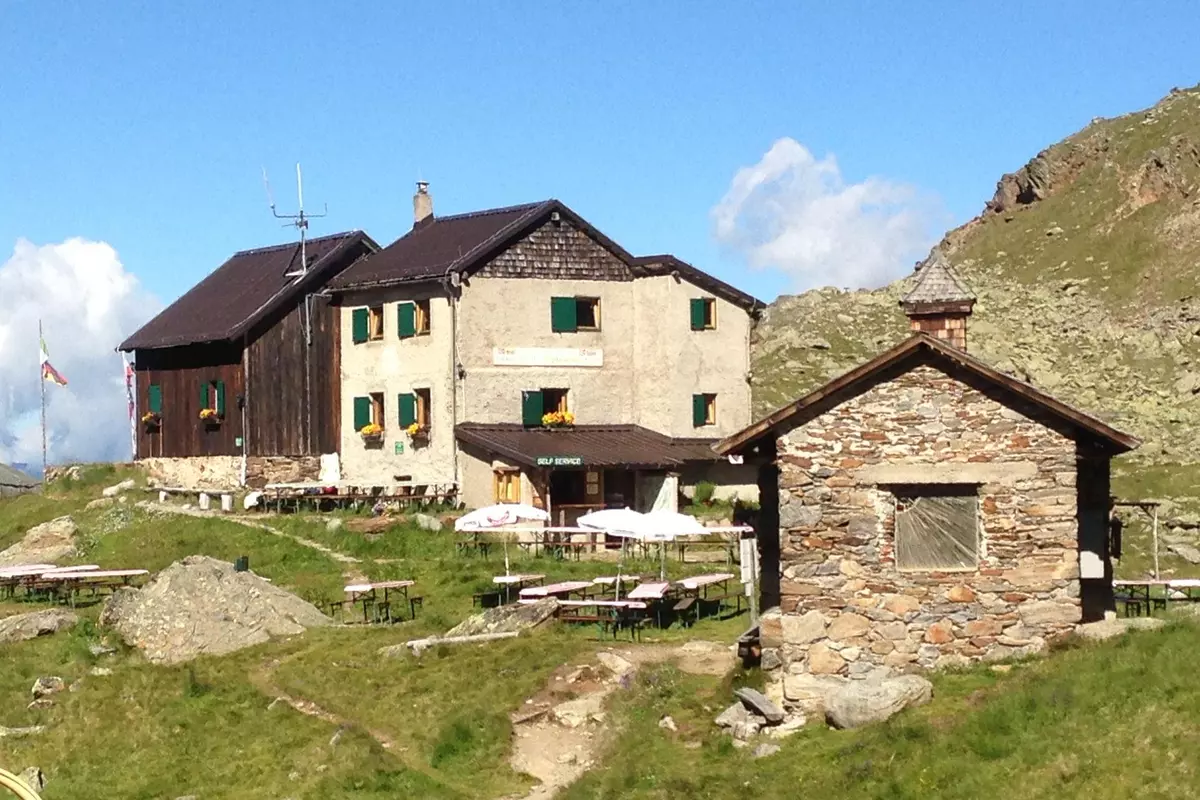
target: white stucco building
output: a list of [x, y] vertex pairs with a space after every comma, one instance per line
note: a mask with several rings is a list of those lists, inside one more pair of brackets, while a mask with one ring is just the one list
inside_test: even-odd
[[[710, 445], [750, 423], [749, 339], [761, 302], [671, 256], [634, 257], [557, 200], [437, 218], [423, 183], [414, 199], [415, 223], [410, 233], [346, 270], [331, 287], [340, 312], [341, 468], [343, 482], [379, 486], [407, 484], [453, 487], [469, 507], [509, 499], [551, 507], [557, 522], [569, 522], [579, 510], [608, 504], [646, 508], [674, 504], [677, 487], [711, 479], [725, 495], [755, 496], [754, 478], [715, 454]], [[575, 424], [548, 429], [546, 414], [570, 411]], [[363, 436], [363, 427], [374, 424], [383, 429], [377, 437]]]

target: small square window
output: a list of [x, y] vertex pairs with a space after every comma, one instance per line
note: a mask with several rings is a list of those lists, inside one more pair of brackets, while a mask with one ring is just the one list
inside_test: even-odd
[[600, 303], [599, 298], [576, 297], [575, 301], [576, 307], [576, 330], [596, 331], [600, 330]]
[[697, 394], [692, 397], [693, 426], [698, 427], [716, 425], [716, 394]]
[[384, 334], [383, 319], [383, 306], [373, 306], [368, 309], [368, 341], [375, 341], [383, 339]]
[[710, 298], [703, 299], [703, 329], [712, 330], [716, 328], [716, 304], [714, 299]]
[[520, 482], [520, 472], [513, 470], [496, 470], [494, 474], [494, 497], [496, 502], [507, 503], [517, 503], [521, 501]]
[[568, 397], [569, 390], [564, 388], [542, 388], [541, 393], [542, 397], [543, 413], [560, 412], [565, 412], [569, 411]]
[[383, 393], [370, 393], [371, 411], [371, 417], [370, 422], [383, 427], [386, 419]]
[[897, 487], [893, 490], [896, 502], [895, 521], [895, 547], [897, 568], [904, 571], [972, 571], [978, 568], [980, 546], [978, 496], [974, 486], [947, 485], [924, 485], [912, 487]]

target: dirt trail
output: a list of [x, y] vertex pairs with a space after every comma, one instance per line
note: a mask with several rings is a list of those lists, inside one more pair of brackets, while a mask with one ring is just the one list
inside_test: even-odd
[[532, 776], [540, 782], [523, 800], [550, 800], [561, 790], [580, 778], [594, 764], [610, 733], [605, 703], [610, 695], [631, 684], [634, 675], [640, 667], [671, 662], [683, 672], [700, 675], [722, 676], [734, 667], [735, 657], [730, 647], [712, 642], [697, 641], [679, 645], [635, 645], [609, 648], [598, 653], [585, 664], [560, 666], [537, 694], [527, 700], [520, 711], [513, 715], [514, 738], [510, 764], [515, 770]]

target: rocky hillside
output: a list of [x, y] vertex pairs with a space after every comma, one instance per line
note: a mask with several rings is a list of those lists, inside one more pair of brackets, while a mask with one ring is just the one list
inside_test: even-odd
[[[1200, 193], [1200, 87], [1174, 91], [1151, 109], [1112, 119], [1096, 119], [1080, 132], [1043, 151], [1017, 172], [1004, 176], [979, 217], [948, 233], [941, 244], [951, 263], [979, 296], [968, 334], [972, 353], [1140, 436], [1146, 442], [1138, 457], [1163, 462], [1200, 461]], [[908, 329], [896, 302], [911, 282], [911, 277], [874, 291], [845, 291], [829, 288], [779, 298], [767, 311], [754, 343], [755, 398], [760, 413], [787, 402], [905, 337]]]

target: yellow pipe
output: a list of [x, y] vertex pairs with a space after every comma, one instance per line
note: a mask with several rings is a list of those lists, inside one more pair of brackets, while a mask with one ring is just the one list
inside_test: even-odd
[[41, 800], [38, 794], [31, 789], [15, 775], [0, 768], [0, 788], [8, 789], [12, 794], [20, 800]]

